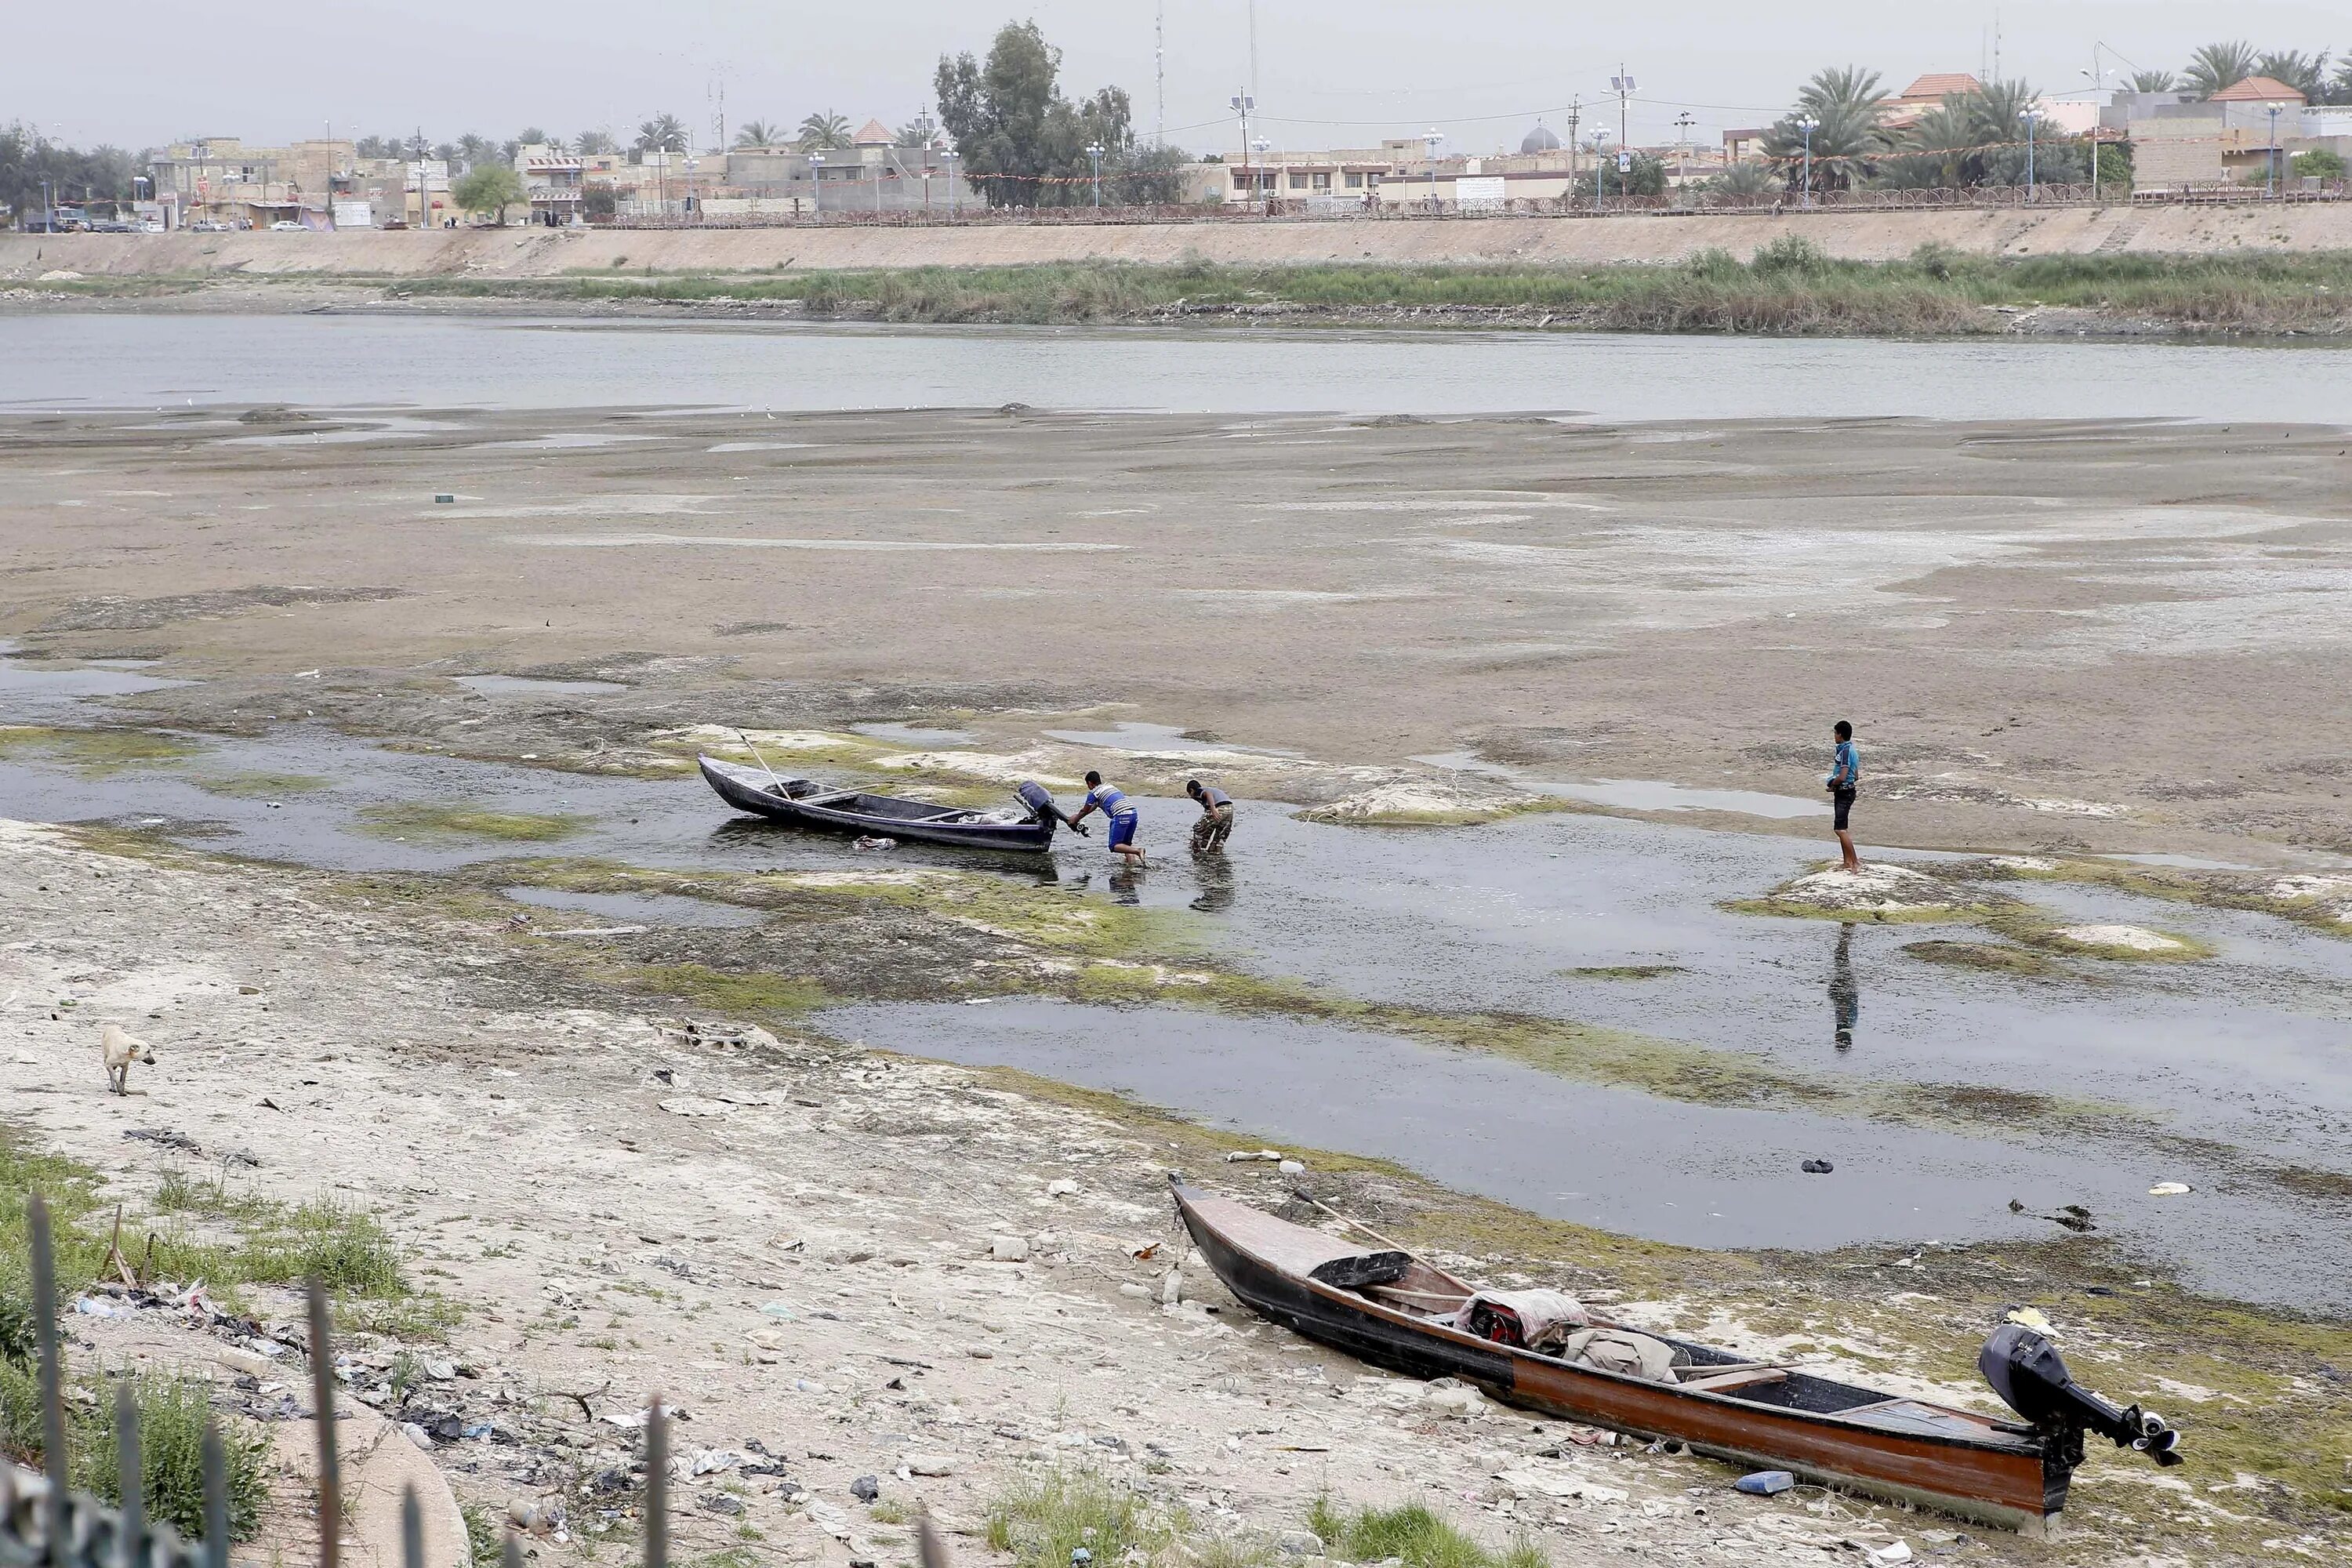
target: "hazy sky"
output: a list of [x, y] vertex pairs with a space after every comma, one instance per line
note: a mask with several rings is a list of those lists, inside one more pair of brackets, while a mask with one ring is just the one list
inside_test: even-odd
[[[721, 80], [730, 131], [750, 118], [793, 122], [815, 109], [895, 124], [927, 104], [931, 69], [942, 50], [982, 50], [1001, 19], [1034, 16], [1065, 53], [1063, 87], [1076, 96], [1108, 82], [1129, 89], [1144, 132], [1153, 125], [1153, 5], [1147, 0], [889, 0], [868, 5], [683, 0], [668, 5], [602, 0], [349, 0], [321, 5], [279, 0], [108, 0], [103, 5], [16, 6], [0, 121], [24, 118], [59, 140], [142, 146], [195, 134], [236, 135], [257, 144], [334, 132], [511, 135], [525, 125], [620, 133], [658, 110], [678, 113], [708, 144]], [[1686, 110], [1696, 139], [1770, 119], [1803, 78], [1824, 64], [1864, 63], [1897, 89], [1922, 70], [1979, 69], [1989, 54], [1993, 6], [1879, 0], [1683, 0], [1615, 6], [1521, 0], [1257, 0], [1258, 98], [1265, 135], [1278, 146], [1360, 145], [1437, 126], [1462, 151], [1513, 144], [1540, 110], [1557, 126], [1570, 98], [1601, 99], [1622, 57], [1640, 86], [1630, 117], [1635, 141], [1667, 141]], [[2258, 47], [2352, 48], [2352, 6], [2259, 0], [2193, 5], [2165, 0], [2044, 0], [2000, 7], [2002, 71], [2054, 92], [2084, 88], [2095, 42], [2112, 47], [2101, 65], [2178, 68], [2199, 43], [2244, 36]], [[1166, 0], [1166, 120], [1171, 140], [1206, 150], [1237, 143], [1225, 105], [1249, 71], [1247, 0]]]

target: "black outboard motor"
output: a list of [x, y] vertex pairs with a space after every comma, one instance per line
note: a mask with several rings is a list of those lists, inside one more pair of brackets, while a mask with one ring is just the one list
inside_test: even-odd
[[1031, 812], [1034, 820], [1043, 823], [1057, 821], [1082, 834], [1086, 831], [1059, 808], [1050, 792], [1034, 781], [1024, 781], [1016, 787], [1016, 795]]
[[2147, 1453], [2163, 1467], [2179, 1465], [2184, 1458], [2176, 1450], [2179, 1434], [2158, 1415], [2135, 1405], [2120, 1410], [2074, 1380], [2049, 1338], [2020, 1324], [2005, 1324], [1986, 1341], [1979, 1356], [1979, 1369], [1998, 1395], [2052, 1444], [2070, 1468], [2083, 1458], [2083, 1434], [2086, 1429], [2110, 1438], [2118, 1446]]

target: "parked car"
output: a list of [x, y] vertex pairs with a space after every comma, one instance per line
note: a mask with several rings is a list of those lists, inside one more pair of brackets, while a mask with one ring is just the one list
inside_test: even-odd
[[192, 232], [205, 233], [229, 232], [229, 226], [223, 222], [208, 219], [202, 219], [191, 223], [187, 226]]
[[137, 226], [130, 220], [117, 219], [93, 219], [89, 226], [90, 232], [107, 234], [128, 234], [137, 232]]
[[166, 232], [165, 225], [160, 219], [147, 219], [139, 226], [139, 232], [148, 234], [159, 234]]
[[304, 226], [297, 221], [281, 219], [269, 224], [270, 230], [274, 232], [306, 232]]

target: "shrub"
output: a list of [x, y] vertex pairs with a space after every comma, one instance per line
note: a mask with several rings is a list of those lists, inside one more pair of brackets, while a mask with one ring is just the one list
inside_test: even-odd
[[1408, 1503], [1383, 1510], [1369, 1507], [1350, 1510], [1326, 1495], [1318, 1497], [1307, 1511], [1307, 1522], [1334, 1556], [1365, 1563], [1398, 1557], [1410, 1568], [1549, 1568], [1548, 1560], [1531, 1542], [1520, 1538], [1504, 1553], [1496, 1554], [1422, 1503]]
[[[201, 1539], [204, 1531], [202, 1445], [205, 1426], [212, 1416], [207, 1380], [174, 1372], [148, 1371], [128, 1374], [139, 1416], [142, 1488], [149, 1518], [169, 1524], [189, 1540]], [[253, 1423], [233, 1418], [219, 1426], [228, 1479], [228, 1517], [231, 1540], [247, 1540], [255, 1533], [268, 1489], [263, 1467], [271, 1444], [268, 1435]], [[72, 1441], [77, 1453], [76, 1473], [80, 1484], [117, 1506], [122, 1500], [111, 1397], [77, 1413]]]
[[1795, 234], [1784, 234], [1755, 252], [1748, 265], [1753, 273], [1769, 276], [1787, 275], [1818, 277], [1832, 269], [1831, 258], [1811, 241]]

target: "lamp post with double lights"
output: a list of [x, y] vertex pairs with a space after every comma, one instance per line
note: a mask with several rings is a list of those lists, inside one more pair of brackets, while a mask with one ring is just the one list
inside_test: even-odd
[[1612, 135], [1605, 128], [1596, 128], [1592, 137], [1595, 158], [1595, 213], [1601, 209], [1604, 197], [1603, 184], [1607, 166], [1606, 147]]
[[1100, 171], [1100, 160], [1106, 149], [1097, 142], [1089, 143], [1086, 150], [1090, 159], [1092, 174], [1093, 206], [1098, 214], [1102, 206]]
[[1811, 165], [1810, 143], [1812, 132], [1819, 128], [1820, 122], [1816, 117], [1808, 114], [1798, 121], [1797, 124], [1803, 135], [1803, 148], [1802, 207], [1809, 210], [1812, 205], [1812, 191], [1811, 174]]
[[1433, 214], [1439, 212], [1437, 191], [1437, 154], [1443, 140], [1442, 133], [1433, 127], [1424, 133], [1423, 138], [1429, 174], [1429, 192]]
[[807, 155], [812, 184], [812, 205], [813, 216], [822, 219], [822, 197], [821, 176], [825, 160], [822, 153], [813, 152]]
[[2266, 105], [2270, 128], [2270, 141], [2266, 174], [2266, 199], [2275, 199], [2278, 194], [2279, 160], [2278, 122], [2284, 107], [2282, 103], [2273, 102]]

